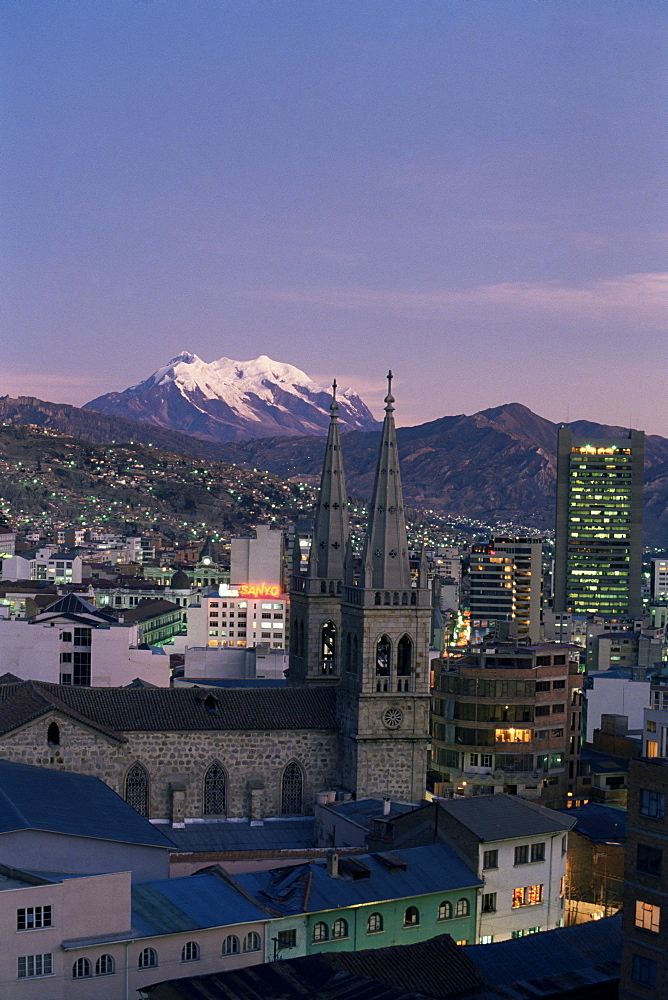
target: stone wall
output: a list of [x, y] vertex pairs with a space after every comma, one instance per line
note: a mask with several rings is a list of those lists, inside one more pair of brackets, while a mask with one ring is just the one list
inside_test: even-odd
[[[281, 785], [284, 769], [290, 761], [297, 761], [304, 775], [303, 812], [312, 814], [315, 792], [340, 785], [338, 735], [330, 730], [283, 731], [129, 732], [124, 734], [128, 742], [119, 743], [55, 711], [4, 736], [0, 744], [0, 758], [97, 776], [124, 798], [126, 771], [137, 761], [147, 769], [150, 781], [150, 819], [172, 818], [172, 788], [185, 788], [183, 818], [201, 818], [203, 814], [203, 784], [206, 770], [216, 759], [224, 766], [227, 776], [227, 816], [231, 818], [250, 816], [251, 786], [258, 813], [253, 818], [281, 815]], [[60, 728], [60, 742], [58, 746], [47, 743], [47, 729], [54, 720]]]

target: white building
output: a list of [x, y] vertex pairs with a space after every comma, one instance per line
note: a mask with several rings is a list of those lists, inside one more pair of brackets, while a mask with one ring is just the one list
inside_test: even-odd
[[601, 728], [602, 715], [619, 714], [627, 717], [629, 732], [640, 732], [643, 725], [643, 711], [649, 705], [650, 693], [650, 683], [649, 679], [637, 680], [631, 679], [630, 672], [605, 671], [592, 674], [586, 678], [584, 693], [586, 704], [586, 743], [592, 743], [594, 730]]
[[233, 588], [238, 585], [252, 583], [263, 583], [269, 586], [277, 586], [282, 590], [283, 582], [283, 560], [284, 550], [283, 531], [259, 524], [256, 528], [256, 538], [244, 537], [232, 537], [230, 548], [230, 584]]
[[82, 558], [76, 553], [59, 551], [56, 546], [46, 546], [42, 547], [34, 552], [23, 552], [2, 560], [2, 571], [3, 579], [11, 581], [30, 580], [47, 581], [56, 584], [80, 584], [82, 580]]
[[439, 801], [437, 837], [452, 845], [485, 881], [479, 897], [478, 943], [489, 943], [517, 938], [562, 926], [564, 921], [564, 901], [568, 830], [574, 826], [575, 819], [515, 796], [498, 794]]
[[188, 646], [216, 648], [244, 648], [248, 646], [267, 645], [272, 650], [284, 650], [286, 646], [286, 631], [288, 620], [288, 595], [281, 592], [278, 584], [243, 584], [235, 589], [222, 584], [218, 589], [202, 596], [200, 606], [191, 606], [188, 610]]
[[663, 597], [668, 597], [668, 559], [664, 558], [652, 558], [650, 566], [650, 595], [652, 599]]
[[101, 612], [76, 595], [68, 594], [31, 619], [7, 619], [0, 617], [0, 661], [4, 672], [10, 672], [21, 678], [82, 686], [126, 686], [137, 678], [162, 687], [170, 686], [170, 657], [162, 648], [141, 646], [140, 625], [128, 623]]

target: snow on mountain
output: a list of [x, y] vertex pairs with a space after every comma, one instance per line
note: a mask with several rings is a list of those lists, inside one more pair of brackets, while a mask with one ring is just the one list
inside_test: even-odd
[[[171, 429], [207, 440], [223, 442], [275, 436], [317, 435], [326, 433], [330, 415], [331, 389], [317, 384], [302, 371], [291, 365], [275, 361], [265, 355], [246, 362], [237, 361], [224, 357], [209, 363], [189, 352], [181, 352], [146, 379], [120, 393], [108, 393], [85, 404], [86, 408]], [[337, 392], [342, 430], [371, 430], [377, 423], [363, 401], [350, 388]]]

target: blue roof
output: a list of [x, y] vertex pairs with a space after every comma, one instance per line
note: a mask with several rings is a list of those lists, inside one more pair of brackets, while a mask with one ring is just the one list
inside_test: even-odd
[[626, 836], [626, 810], [591, 802], [585, 805], [564, 811], [566, 815], [576, 819], [575, 831], [598, 843], [612, 842], [617, 843], [624, 840]]
[[383, 800], [371, 798], [356, 800], [351, 800], [333, 803], [327, 807], [331, 810], [366, 829], [370, 827], [371, 820], [376, 819], [390, 820], [409, 812], [414, 811], [417, 807], [413, 804], [390, 802], [390, 811], [388, 815], [383, 814], [384, 804]]
[[213, 870], [181, 878], [135, 884], [132, 888], [132, 900], [133, 930], [142, 935], [157, 935], [268, 919], [267, 914], [252, 903], [222, 876]]
[[276, 821], [268, 820], [260, 825], [252, 825], [248, 822], [220, 822], [186, 823], [184, 828], [170, 830], [170, 835], [179, 852], [227, 852], [251, 850], [308, 849], [315, 847], [314, 817], [299, 817]]
[[173, 849], [172, 842], [129, 805], [100, 779], [68, 772], [0, 760], [0, 834], [30, 829], [75, 836]]
[[[390, 853], [374, 853], [339, 859], [340, 876], [336, 879], [327, 874], [327, 862], [306, 864], [269, 871], [250, 872], [235, 876], [235, 881], [261, 903], [287, 915], [306, 912], [316, 912], [388, 900], [400, 899], [479, 886], [484, 883], [445, 843], [401, 850], [401, 855]], [[368, 869], [368, 877], [350, 877], [345, 871], [359, 867], [360, 863]], [[404, 867], [394, 864], [395, 859], [404, 863]]]

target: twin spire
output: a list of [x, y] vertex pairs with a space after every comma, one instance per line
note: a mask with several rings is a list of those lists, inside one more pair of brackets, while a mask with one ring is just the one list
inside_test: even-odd
[[[363, 555], [363, 571], [361, 583], [364, 588], [379, 590], [406, 590], [411, 588], [411, 579], [398, 452], [393, 414], [392, 371], [388, 375], [388, 390], [385, 400], [385, 414]], [[344, 576], [344, 559], [350, 534], [346, 488], [338, 420], [337, 384], [334, 380], [330, 410], [331, 415], [310, 557], [309, 576], [325, 580], [342, 580]]]

